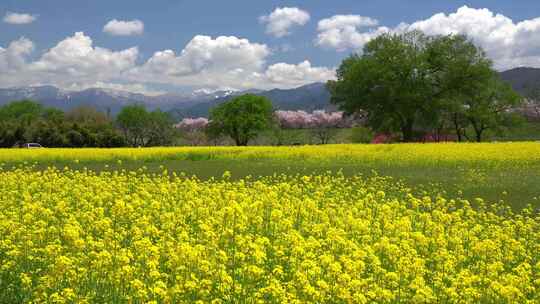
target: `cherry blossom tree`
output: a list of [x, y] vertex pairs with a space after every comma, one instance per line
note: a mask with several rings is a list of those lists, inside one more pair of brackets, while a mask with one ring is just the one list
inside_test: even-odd
[[354, 122], [353, 118], [343, 116], [343, 112], [327, 112], [323, 110], [317, 110], [310, 113], [301, 110], [299, 111], [276, 111], [275, 114], [281, 128], [290, 129], [310, 129], [315, 138], [322, 144], [327, 144], [336, 133], [339, 128], [347, 128], [352, 126]]
[[174, 126], [178, 129], [182, 131], [184, 137], [190, 144], [195, 146], [204, 144], [207, 141], [205, 132], [204, 132], [209, 123], [209, 119], [202, 117], [197, 118], [185, 118]]

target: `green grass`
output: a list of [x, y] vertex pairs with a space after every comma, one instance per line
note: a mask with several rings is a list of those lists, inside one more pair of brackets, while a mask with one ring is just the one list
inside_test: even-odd
[[491, 140], [508, 141], [536, 141], [540, 140], [540, 122], [525, 122], [525, 123], [507, 131], [506, 133], [501, 136], [491, 135]]
[[144, 162], [136, 161], [125, 161], [121, 164], [116, 163], [106, 164], [98, 162], [83, 163], [63, 162], [38, 163], [36, 169], [43, 169], [51, 165], [60, 168], [67, 167], [81, 169], [85, 168], [96, 171], [109, 170], [126, 170], [135, 171], [144, 166], [151, 172], [160, 172], [165, 168], [170, 172], [183, 173], [189, 176], [194, 175], [202, 179], [208, 179], [214, 177], [221, 177], [225, 171], [230, 171], [233, 179], [243, 178], [247, 176], [257, 177], [283, 173], [291, 175], [299, 174], [304, 175], [329, 171], [333, 172], [342, 171], [345, 176], [363, 175], [368, 176], [375, 174], [390, 176], [396, 179], [402, 180], [410, 187], [421, 193], [423, 188], [430, 189], [437, 188], [453, 197], [460, 196], [472, 200], [479, 197], [491, 202], [498, 202], [502, 200], [508, 203], [515, 209], [521, 209], [532, 203], [534, 207], [540, 207], [540, 165], [533, 166], [526, 168], [493, 167], [467, 164], [455, 167], [447, 166], [439, 166], [409, 165], [405, 166], [380, 164], [378, 165], [346, 162], [323, 163], [290, 161], [286, 160], [213, 160], [182, 160], [148, 161]]
[[94, 171], [111, 170], [137, 170], [143, 167], [152, 172], [160, 172], [165, 168], [171, 173], [183, 173], [205, 179], [222, 176], [223, 172], [230, 171], [233, 178], [254, 177], [285, 173], [289, 175], [307, 175], [329, 171], [333, 172], [342, 171], [345, 176], [378, 174], [402, 180], [417, 192], [435, 187], [450, 197], [460, 196], [472, 200], [478, 197], [496, 203], [504, 200], [517, 210], [529, 204], [540, 208], [540, 143], [530, 142], [526, 143], [461, 144], [406, 144], [384, 145], [343, 145], [280, 147], [204, 147], [125, 149], [46, 149], [40, 150], [0, 149], [0, 166], [9, 171], [13, 166], [26, 166], [34, 163], [37, 170], [50, 166], [80, 169], [87, 168]]

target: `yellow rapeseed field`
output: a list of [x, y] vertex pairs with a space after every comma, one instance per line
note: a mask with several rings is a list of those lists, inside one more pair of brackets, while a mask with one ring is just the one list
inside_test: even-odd
[[492, 163], [525, 166], [532, 163], [536, 164], [540, 163], [540, 142], [520, 142], [518, 143], [484, 143], [404, 144], [375, 145], [349, 144], [313, 146], [281, 147], [173, 147], [147, 148], [126, 148], [104, 149], [95, 148], [81, 149], [18, 149], [0, 149], [0, 163], [45, 162], [55, 161], [60, 162], [70, 161], [91, 162], [109, 162], [118, 160], [129, 161], [199, 160], [215, 159], [220, 160], [250, 160], [254, 159], [269, 160], [295, 160], [325, 162], [343, 161], [348, 162], [362, 162], [383, 163], [391, 165], [396, 164], [403, 166], [414, 164], [423, 164], [431, 166], [441, 164], [459, 164], [475, 162], [482, 162], [483, 166]]
[[[144, 168], [134, 172], [118, 171], [96, 173], [87, 170], [18, 168], [0, 173], [0, 303], [378, 303], [540, 303], [540, 216], [531, 209], [515, 213], [503, 205], [491, 206], [478, 200], [479, 208], [472, 208], [467, 200], [446, 198], [429, 191], [419, 195], [393, 179], [380, 177], [365, 178], [328, 174], [312, 176], [275, 176], [258, 179], [245, 178], [233, 181], [227, 178], [204, 181], [168, 173], [156, 174], [146, 172]], [[65, 151], [64, 158], [91, 159], [118, 157], [136, 158], [145, 157], [134, 149], [100, 150], [87, 154]], [[355, 157], [363, 157], [362, 149], [388, 149], [390, 153], [399, 153], [400, 145], [356, 148], [345, 145], [319, 148], [322, 156], [348, 152]], [[469, 157], [486, 157], [474, 154], [474, 146], [440, 145], [446, 158], [458, 157], [461, 153], [470, 153]], [[530, 143], [512, 149], [504, 158], [526, 159], [524, 149], [539, 151], [538, 144]], [[154, 149], [151, 157], [166, 157], [187, 151], [209, 151], [204, 149]], [[301, 156], [304, 148], [273, 149], [277, 157]], [[1, 152], [0, 159], [29, 158], [30, 154], [11, 155]], [[414, 158], [435, 148], [431, 145], [419, 146]], [[41, 150], [30, 157], [51, 157], [50, 150]], [[217, 155], [231, 153], [235, 148], [215, 149]], [[269, 148], [261, 148], [240, 154], [248, 157]], [[504, 144], [498, 144], [496, 150], [505, 149]]]

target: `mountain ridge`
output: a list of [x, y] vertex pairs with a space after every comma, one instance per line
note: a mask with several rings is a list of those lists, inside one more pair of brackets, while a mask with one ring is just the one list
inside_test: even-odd
[[[102, 111], [110, 111], [113, 115], [119, 112], [123, 106], [131, 104], [143, 104], [152, 110], [159, 109], [172, 113], [177, 120], [186, 117], [193, 117], [208, 116], [209, 110], [213, 107], [232, 98], [241, 94], [248, 93], [264, 96], [270, 99], [276, 109], [285, 110], [300, 110], [311, 111], [319, 109], [335, 110], [334, 106], [330, 104], [330, 95], [326, 88], [324, 83], [312, 83], [291, 89], [280, 89], [262, 90], [252, 89], [244, 91], [225, 90], [221, 91], [207, 91], [201, 90], [186, 94], [168, 93], [153, 96], [119, 90], [96, 88], [90, 88], [79, 91], [66, 91], [50, 85], [27, 87], [21, 87], [0, 89], [0, 105], [16, 100], [27, 99], [35, 100], [47, 106], [68, 110], [81, 105], [93, 106]], [[540, 87], [540, 68], [519, 67], [514, 69], [508, 70], [500, 73], [501, 79], [511, 84], [514, 89], [522, 95], [526, 95], [532, 87]]]

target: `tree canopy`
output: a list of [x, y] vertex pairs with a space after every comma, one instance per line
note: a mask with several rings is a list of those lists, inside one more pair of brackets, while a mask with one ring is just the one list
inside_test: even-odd
[[129, 105], [122, 108], [116, 119], [117, 124], [122, 131], [127, 142], [132, 146], [158, 146], [167, 145], [171, 143], [173, 139], [173, 131], [174, 133], [173, 121], [171, 117], [168, 113], [157, 110], [150, 112], [142, 105]]
[[[474, 104], [516, 104], [519, 99], [509, 87], [502, 85], [489, 60], [482, 49], [462, 35], [428, 36], [418, 30], [400, 34], [384, 34], [367, 43], [361, 54], [354, 54], [343, 61], [337, 72], [337, 80], [328, 82], [327, 86], [331, 94], [331, 101], [348, 114], [363, 112], [367, 113], [367, 124], [377, 131], [401, 132], [403, 141], [413, 141], [419, 132], [438, 128], [455, 112], [462, 116], [463, 111], [478, 117], [479, 113], [493, 121], [493, 116], [502, 115], [504, 111], [488, 111], [489, 106], [474, 107], [479, 112], [466, 111]], [[466, 115], [460, 122], [472, 123], [470, 117]]]
[[266, 97], [250, 94], [246, 94], [234, 98], [231, 100], [221, 104], [211, 110], [210, 117], [210, 122], [207, 131], [212, 136], [226, 135], [232, 138], [237, 146], [246, 146], [248, 142], [256, 137], [263, 131], [267, 130], [272, 126], [273, 120], [273, 115], [272, 104]]
[[47, 147], [115, 147], [124, 145], [124, 140], [116, 131], [110, 119], [102, 113], [92, 108], [76, 108], [66, 113], [58, 109], [45, 107], [37, 102], [29, 100], [21, 100], [12, 102], [0, 107], [0, 147], [13, 147], [28, 142], [37, 142]]

